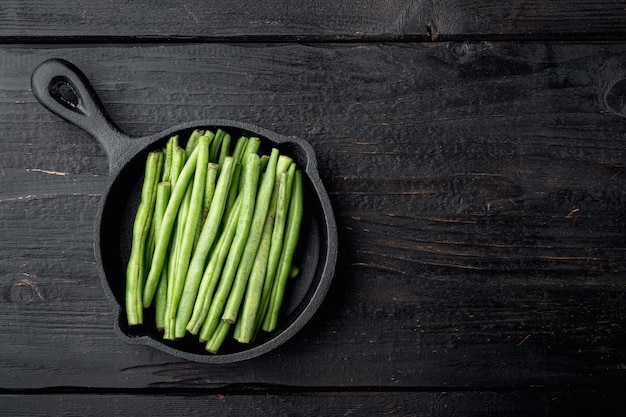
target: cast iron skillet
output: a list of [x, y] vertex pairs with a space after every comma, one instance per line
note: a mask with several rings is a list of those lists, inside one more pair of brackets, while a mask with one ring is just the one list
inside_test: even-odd
[[[94, 248], [96, 261], [105, 291], [115, 309], [117, 333], [127, 342], [144, 344], [184, 359], [208, 363], [227, 363], [245, 360], [264, 354], [284, 343], [303, 327], [317, 310], [326, 294], [334, 273], [337, 251], [337, 229], [329, 199], [318, 174], [313, 148], [305, 140], [295, 137], [287, 137], [243, 122], [215, 119], [187, 122], [147, 137], [133, 138], [120, 131], [107, 115], [103, 106], [87, 78], [72, 64], [60, 58], [42, 62], [33, 72], [31, 82], [33, 93], [42, 105], [55, 114], [88, 132], [102, 144], [109, 158], [109, 185], [102, 198], [95, 228]], [[303, 171], [305, 191], [305, 213], [301, 230], [301, 238], [295, 260], [301, 271], [300, 277], [289, 281], [279, 327], [273, 333], [260, 335], [251, 345], [241, 345], [229, 337], [218, 354], [209, 354], [195, 336], [171, 342], [162, 340], [151, 321], [139, 326], [129, 326], [126, 321], [124, 305], [125, 270], [129, 255], [133, 220], [139, 201], [146, 155], [149, 151], [162, 148], [172, 135], [177, 134], [186, 139], [194, 128], [215, 129], [219, 127], [237, 137], [242, 134], [261, 137], [262, 141], [261, 151], [268, 152], [272, 146], [291, 156]], [[144, 315], [146, 320], [154, 316], [149, 312]]]

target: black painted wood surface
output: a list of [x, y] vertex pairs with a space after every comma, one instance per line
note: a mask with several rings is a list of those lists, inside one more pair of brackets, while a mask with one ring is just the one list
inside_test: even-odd
[[[307, 416], [311, 417], [355, 415], [362, 416], [398, 415], [405, 416], [502, 416], [505, 409], [507, 416], [550, 415], [603, 415], [615, 409], [615, 404], [622, 402], [623, 392], [611, 390], [598, 391], [590, 390], [574, 390], [565, 393], [557, 391], [507, 392], [490, 391], [470, 392], [434, 392], [372, 391], [361, 392], [311, 391], [283, 393], [250, 391], [243, 388], [235, 392], [210, 392], [199, 395], [194, 392], [151, 394], [139, 393], [131, 395], [103, 393], [74, 395], [62, 392], [53, 395], [33, 394], [25, 396], [11, 394], [4, 396], [4, 412], [12, 416], [35, 417], [54, 415], [88, 415], [92, 416], [133, 415], [129, 411], [157, 417], [165, 417], [173, 415], [225, 415], [258, 417], [272, 415]], [[45, 412], [39, 405], [46, 402]]]
[[[172, 415], [512, 415], [622, 415], [626, 385], [625, 273], [626, 57], [622, 5], [610, 2], [515, 3], [509, 8], [490, 2], [355, 3], [347, 7], [307, 1], [296, 9], [270, 2], [251, 11], [231, 3], [212, 24], [196, 25], [179, 17], [217, 16], [218, 5], [124, 2], [115, 10], [109, 2], [8, 2], [0, 8], [0, 128], [0, 327], [0, 404], [7, 415]], [[247, 121], [284, 134], [302, 136], [312, 144], [337, 217], [340, 241], [339, 262], [331, 290], [319, 313], [293, 340], [268, 355], [239, 364], [215, 366], [185, 362], [143, 346], [124, 344], [113, 331], [113, 314], [100, 283], [92, 250], [95, 215], [108, 180], [107, 155], [93, 138], [43, 109], [29, 91], [30, 72], [43, 60], [58, 56], [76, 63], [92, 81], [112, 118], [128, 133], [142, 136], [188, 120], [217, 117]], [[448, 19], [429, 32], [423, 28], [436, 15], [435, 11]], [[123, 11], [144, 7], [144, 20]], [[278, 24], [256, 24], [273, 13]], [[393, 20], [404, 6], [405, 21]]]
[[244, 2], [192, 0], [177, 2], [158, 0], [117, 1], [113, 0], [62, 0], [53, 2], [42, 0], [3, 0], [0, 10], [0, 38], [10, 42], [45, 42], [47, 38], [57, 42], [62, 39], [101, 41], [114, 38], [118, 41], [128, 41], [128, 37], [157, 40], [239, 40], [274, 39], [304, 41], [337, 40], [397, 40], [404, 39], [441, 40], [477, 38], [518, 39], [583, 39], [622, 40], [626, 32], [626, 12], [623, 2], [606, 0], [564, 0], [542, 1], [515, 0], [504, 2], [496, 0], [473, 1], [469, 0], [347, 0], [337, 1], [303, 0], [296, 2], [274, 0], [252, 3]]

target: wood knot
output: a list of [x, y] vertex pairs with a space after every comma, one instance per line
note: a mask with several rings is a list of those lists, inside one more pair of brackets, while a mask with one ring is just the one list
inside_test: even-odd
[[449, 53], [453, 58], [453, 59], [461, 63], [465, 63], [470, 61], [477, 57], [481, 53], [492, 48], [491, 43], [487, 42], [450, 42], [447, 47]]
[[5, 292], [5, 297], [9, 302], [23, 304], [28, 304], [36, 302], [42, 302], [46, 300], [43, 293], [36, 282], [29, 278], [23, 278], [13, 282]]
[[446, 393], [440, 393], [435, 400], [433, 408], [433, 415], [437, 416], [446, 417], [454, 416], [455, 402], [452, 396]]
[[461, 43], [455, 42], [448, 44], [448, 49], [450, 53], [454, 56], [458, 58], [462, 58], [475, 52], [474, 51], [471, 44], [464, 42]]
[[608, 110], [622, 117], [626, 117], [626, 79], [623, 79], [616, 82], [611, 86], [607, 90], [605, 97], [605, 105]]

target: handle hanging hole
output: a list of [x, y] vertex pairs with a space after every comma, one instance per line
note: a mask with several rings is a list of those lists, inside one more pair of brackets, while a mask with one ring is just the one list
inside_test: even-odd
[[51, 97], [68, 109], [84, 115], [85, 114], [81, 107], [81, 102], [80, 97], [75, 88], [67, 78], [62, 76], [59, 76], [52, 79], [49, 85], [49, 92]]

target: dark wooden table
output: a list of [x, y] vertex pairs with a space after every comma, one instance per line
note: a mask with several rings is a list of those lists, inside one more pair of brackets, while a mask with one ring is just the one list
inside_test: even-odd
[[[0, 414], [13, 416], [216, 415], [276, 416], [365, 415], [449, 416], [624, 415], [626, 382], [626, 3], [610, 1], [376, 1], [372, 0], [239, 2], [190, 0], [185, 2], [88, 0], [51, 2], [7, 0], [0, 3], [0, 330]], [[30, 92], [30, 74], [39, 63], [55, 56], [75, 62], [89, 76], [113, 120], [130, 135], [146, 135], [188, 120], [218, 118], [240, 120], [308, 140], [315, 149], [322, 178], [333, 204], [339, 231], [338, 265], [330, 292], [318, 313], [293, 339], [267, 355], [237, 364], [209, 365], [184, 361], [146, 346], [127, 344], [115, 334], [113, 312], [100, 282], [92, 247], [97, 210], [108, 180], [108, 157], [90, 135], [46, 111]]]

